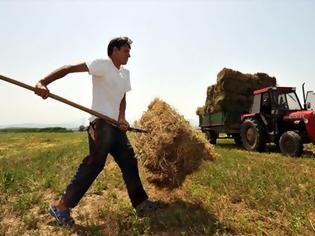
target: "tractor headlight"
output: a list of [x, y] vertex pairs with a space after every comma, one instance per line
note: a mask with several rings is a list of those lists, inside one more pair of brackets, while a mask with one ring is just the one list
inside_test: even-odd
[[307, 124], [308, 124], [309, 120], [305, 118], [304, 119], [304, 123]]

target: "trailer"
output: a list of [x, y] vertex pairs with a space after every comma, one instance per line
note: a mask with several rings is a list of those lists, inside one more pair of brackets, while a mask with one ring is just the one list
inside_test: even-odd
[[217, 139], [224, 136], [224, 138], [233, 138], [237, 145], [241, 145], [241, 138], [240, 134], [241, 122], [241, 117], [242, 113], [236, 111], [232, 112], [222, 111], [217, 112], [201, 114], [199, 116], [199, 126], [201, 129], [207, 136], [211, 144], [216, 144]]

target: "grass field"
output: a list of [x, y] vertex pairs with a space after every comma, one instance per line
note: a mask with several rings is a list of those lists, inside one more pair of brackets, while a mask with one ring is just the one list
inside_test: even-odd
[[307, 146], [307, 150], [302, 157], [297, 159], [285, 157], [275, 152], [259, 153], [245, 151], [237, 148], [228, 140], [219, 140], [215, 148], [220, 155], [219, 159], [214, 162], [204, 162], [199, 171], [187, 178], [182, 187], [172, 192], [168, 192], [157, 190], [146, 182], [144, 170], [140, 169], [145, 188], [152, 198], [162, 200], [166, 207], [143, 218], [137, 217], [131, 207], [120, 172], [112, 159], [108, 159], [105, 169], [73, 212], [77, 224], [74, 228], [59, 227], [47, 213], [47, 206], [59, 197], [82, 159], [88, 152], [87, 147], [86, 134], [81, 132], [63, 133], [36, 133], [0, 133], [0, 235], [166, 235], [315, 235], [315, 160], [311, 144]]

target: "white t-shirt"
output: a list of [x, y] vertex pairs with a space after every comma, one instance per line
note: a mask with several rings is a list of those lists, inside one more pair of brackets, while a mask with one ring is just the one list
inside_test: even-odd
[[[92, 75], [92, 82], [93, 86], [92, 97], [92, 109], [109, 117], [115, 120], [118, 120], [120, 103], [123, 98], [125, 93], [131, 90], [129, 71], [121, 66], [119, 70], [113, 63], [111, 59], [97, 59], [91, 62], [85, 62], [89, 70], [89, 74]], [[90, 121], [95, 120], [95, 116], [91, 116]]]

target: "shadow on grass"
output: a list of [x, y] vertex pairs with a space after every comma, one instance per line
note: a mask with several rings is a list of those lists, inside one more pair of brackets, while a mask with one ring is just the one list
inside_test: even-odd
[[123, 213], [109, 212], [100, 220], [101, 224], [85, 226], [81, 225], [75, 225], [69, 230], [77, 235], [143, 235], [141, 234], [150, 235], [185, 235], [203, 235], [226, 234], [233, 234], [234, 230], [219, 222], [217, 218], [199, 205], [186, 202], [181, 200], [178, 200], [169, 204], [162, 203], [162, 208], [149, 213], [139, 218], [134, 212]]
[[244, 150], [244, 148], [240, 145], [238, 145], [233, 142], [220, 142], [222, 143], [218, 143], [214, 145], [222, 148], [231, 149], [235, 149]]
[[[241, 146], [235, 144], [231, 142], [223, 142], [221, 143], [217, 143], [215, 146], [226, 149], [231, 150], [231, 149], [247, 151]], [[271, 154], [269, 153], [281, 154], [280, 150], [278, 146], [274, 144], [267, 144], [265, 151], [260, 153]], [[315, 158], [315, 152], [310, 150], [304, 150], [301, 157], [298, 158]], [[292, 157], [290, 158], [295, 158], [293, 157]]]
[[315, 153], [312, 151], [308, 150], [304, 150], [303, 155], [302, 153], [302, 158], [315, 158]]
[[174, 234], [176, 235], [184, 233], [184, 232], [189, 235], [212, 235], [216, 233], [233, 233], [233, 230], [224, 225], [218, 220], [216, 216], [210, 213], [198, 204], [194, 204], [180, 200], [176, 200], [176, 201], [172, 203], [167, 205], [163, 208], [147, 216], [150, 218], [151, 224], [150, 232], [154, 234]]
[[[280, 155], [284, 155], [281, 152], [279, 147], [273, 144], [268, 144], [270, 145], [267, 145], [265, 153], [278, 153]], [[288, 158], [304, 158], [302, 159], [311, 158], [315, 158], [315, 153], [312, 151], [308, 150], [304, 150], [302, 154], [302, 156], [298, 157], [289, 157], [288, 155]]]

